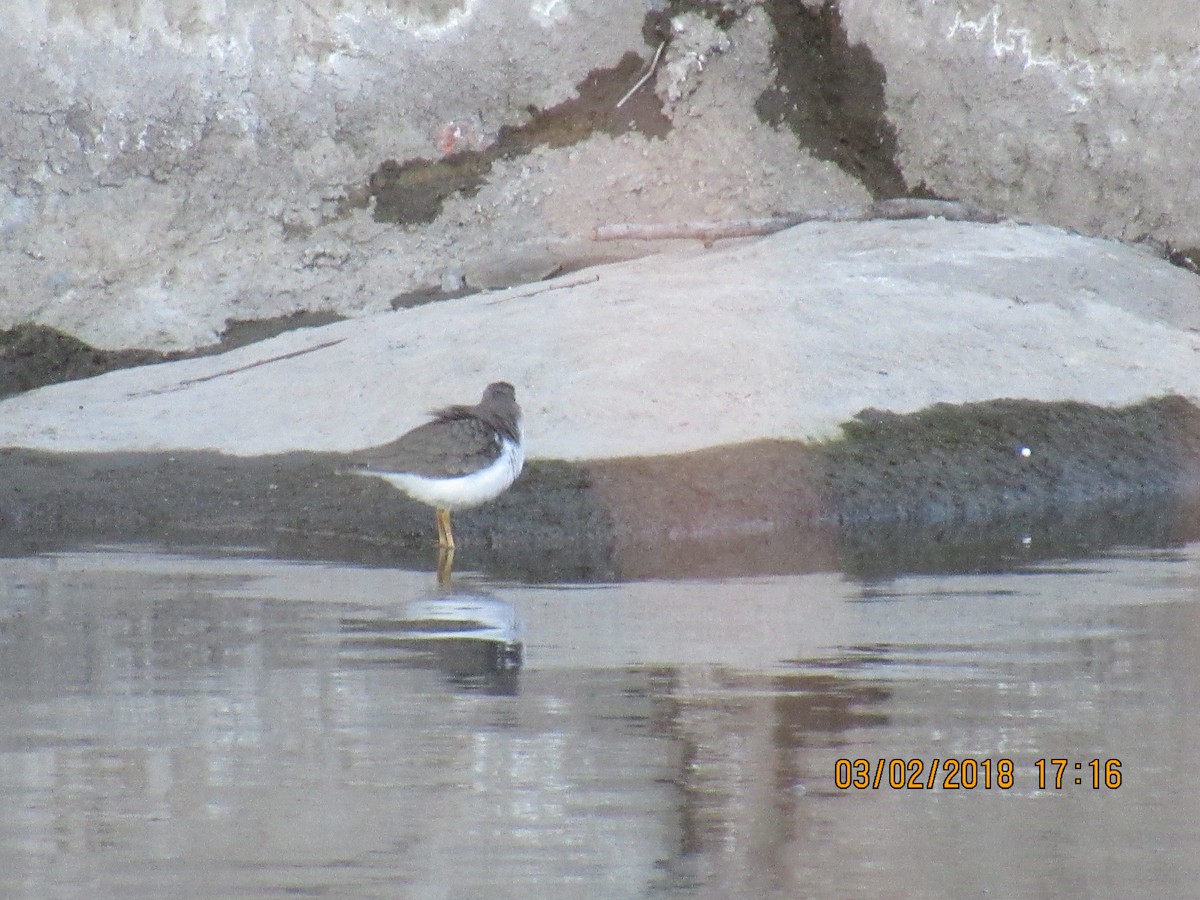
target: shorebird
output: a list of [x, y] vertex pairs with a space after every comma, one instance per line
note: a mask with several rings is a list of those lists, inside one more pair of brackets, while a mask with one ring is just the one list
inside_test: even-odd
[[363, 451], [354, 460], [356, 474], [379, 477], [419, 501], [435, 508], [439, 547], [453, 550], [455, 545], [451, 525], [450, 511], [478, 506], [497, 497], [511, 486], [523, 468], [524, 454], [521, 414], [512, 385], [504, 381], [489, 384], [477, 406], [455, 405], [431, 412], [433, 419], [385, 445]]

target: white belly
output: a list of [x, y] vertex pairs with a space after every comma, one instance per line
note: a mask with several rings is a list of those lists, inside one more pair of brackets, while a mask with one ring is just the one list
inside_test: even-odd
[[452, 510], [473, 507], [490, 501], [510, 487], [523, 468], [524, 454], [522, 446], [503, 438], [501, 453], [494, 462], [485, 468], [470, 474], [446, 479], [438, 479], [407, 473], [359, 470], [358, 474], [369, 475], [381, 478], [415, 499], [433, 507]]

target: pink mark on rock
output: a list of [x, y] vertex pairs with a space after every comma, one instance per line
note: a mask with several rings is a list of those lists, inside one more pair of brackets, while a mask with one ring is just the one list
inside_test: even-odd
[[467, 150], [477, 150], [480, 146], [480, 141], [475, 131], [469, 124], [459, 123], [451, 121], [440, 126], [435, 133], [435, 143], [438, 150], [442, 155], [450, 155]]

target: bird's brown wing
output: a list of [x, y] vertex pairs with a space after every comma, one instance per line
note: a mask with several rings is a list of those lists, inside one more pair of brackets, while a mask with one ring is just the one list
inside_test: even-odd
[[499, 456], [500, 446], [493, 429], [475, 417], [437, 419], [418, 427], [392, 442], [357, 453], [353, 461], [356, 466], [375, 472], [400, 472], [433, 477], [451, 477], [468, 474], [488, 465]]

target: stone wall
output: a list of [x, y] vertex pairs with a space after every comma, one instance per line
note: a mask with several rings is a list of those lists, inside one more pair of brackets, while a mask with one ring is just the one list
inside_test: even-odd
[[[0, 52], [0, 327], [36, 320], [103, 347], [190, 348], [215, 342], [230, 322], [319, 310], [351, 315], [419, 302], [425, 295], [500, 286], [601, 259], [646, 252], [643, 245], [594, 245], [587, 236], [601, 222], [729, 217], [846, 204], [920, 189], [1099, 235], [1200, 247], [1200, 198], [1189, 174], [1200, 96], [1195, 34], [1159, 6], [1154, 17], [1129, 0], [1104, 6], [1065, 4], [843, 0], [839, 3], [520, 0], [309, 0], [303, 3], [208, 0], [9, 0]], [[664, 40], [663, 54], [649, 83], [621, 104]], [[396, 212], [395, 197], [419, 197], [415, 214]]]
[[974, 201], [1034, 219], [1128, 241], [1149, 238], [1180, 248], [1200, 247], [1200, 185], [1193, 174], [1200, 133], [1200, 24], [1193, 4], [1171, 0], [1150, 5], [1127, 0], [1096, 4], [1067, 0], [1050, 4], [1029, 0], [880, 3], [869, 0], [842, 0], [839, 4], [850, 40], [865, 43], [887, 72], [888, 116], [900, 133], [898, 162], [909, 185], [923, 183], [937, 194]]

